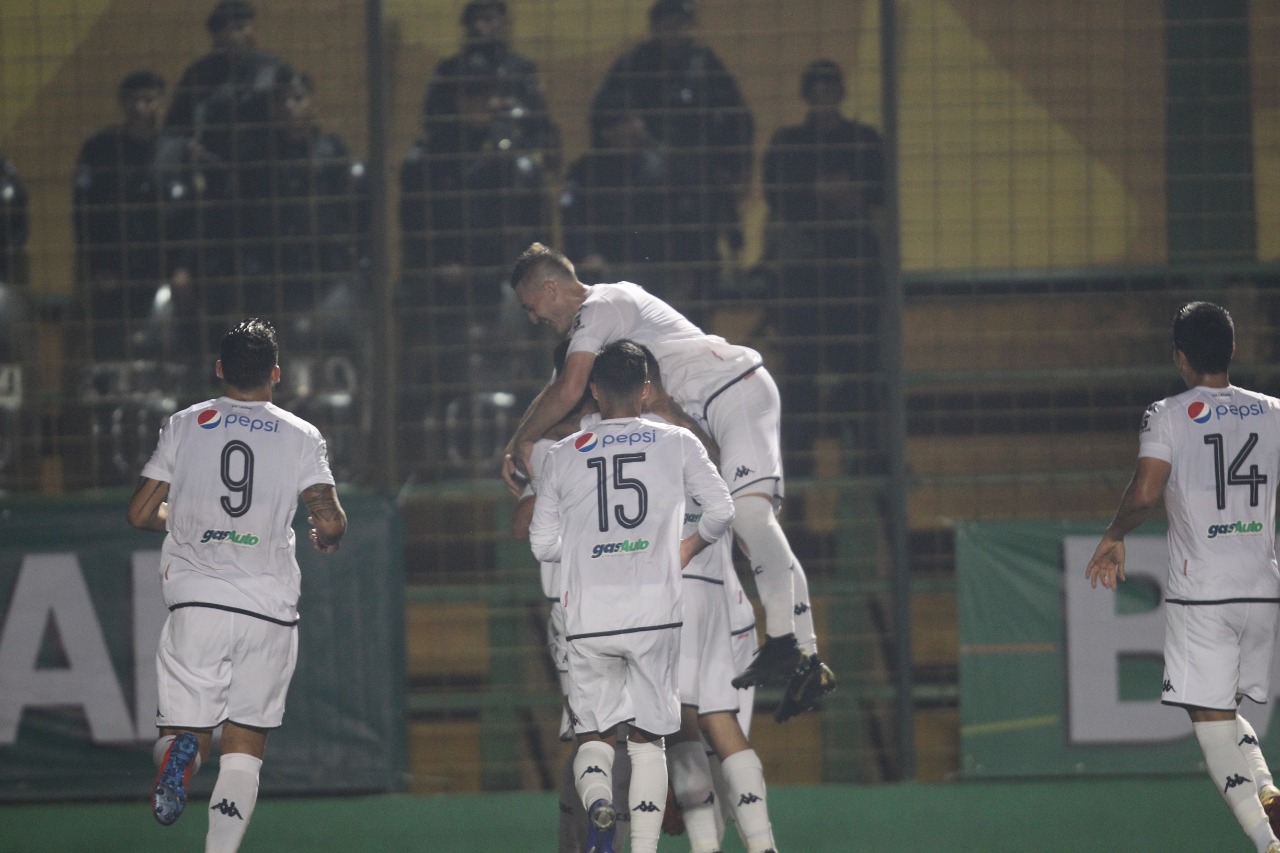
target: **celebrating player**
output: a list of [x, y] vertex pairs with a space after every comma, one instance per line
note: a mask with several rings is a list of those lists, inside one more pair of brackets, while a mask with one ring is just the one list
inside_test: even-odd
[[752, 561], [766, 618], [766, 640], [750, 666], [733, 681], [739, 687], [789, 679], [786, 695], [794, 708], [807, 709], [835, 686], [834, 674], [819, 658], [806, 577], [775, 516], [775, 506], [784, 489], [779, 440], [780, 404], [777, 388], [757, 352], [704, 333], [670, 306], [630, 282], [587, 286], [577, 279], [573, 266], [562, 254], [535, 242], [517, 261], [511, 278], [518, 300], [533, 322], [545, 322], [570, 339], [565, 369], [531, 403], [508, 446], [502, 474], [513, 494], [519, 494], [518, 478], [526, 470], [533, 442], [577, 404], [599, 350], [610, 342], [626, 338], [648, 347], [658, 358], [668, 393], [686, 411], [706, 427], [721, 449], [720, 466], [735, 502], [735, 538]]
[[1227, 372], [1235, 350], [1233, 322], [1225, 309], [1208, 302], [1191, 302], [1178, 310], [1173, 326], [1174, 364], [1189, 390], [1150, 405], [1143, 418], [1137, 467], [1113, 520], [1104, 533], [1085, 571], [1092, 585], [1114, 590], [1124, 578], [1125, 535], [1143, 523], [1163, 494], [1168, 516], [1169, 570], [1166, 593], [1165, 663], [1162, 702], [1187, 709], [1208, 771], [1233, 814], [1260, 853], [1279, 853], [1280, 797], [1251, 725], [1236, 712], [1242, 697], [1261, 703], [1268, 699], [1280, 601], [1280, 579], [1275, 546], [1276, 483], [1280, 482], [1280, 400], [1231, 385]]
[[153, 753], [159, 766], [151, 798], [153, 815], [163, 825], [173, 824], [185, 809], [189, 780], [210, 750], [213, 729], [222, 726], [220, 769], [212, 794], [205, 853], [235, 853], [257, 803], [259, 773], [268, 732], [282, 723], [286, 694], [296, 663], [300, 580], [292, 522], [300, 495], [309, 513], [311, 543], [322, 553], [335, 553], [346, 530], [346, 517], [338, 499], [327, 458], [325, 440], [314, 426], [270, 402], [280, 375], [276, 334], [267, 322], [251, 318], [225, 335], [215, 370], [223, 384], [223, 395], [170, 416], [127, 509], [132, 526], [167, 533], [162, 548], [161, 570], [164, 600], [170, 611], [157, 651], [159, 737]]

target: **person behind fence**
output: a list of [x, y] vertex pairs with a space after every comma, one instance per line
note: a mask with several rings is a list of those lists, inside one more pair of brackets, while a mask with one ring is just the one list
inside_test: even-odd
[[1208, 772], [1223, 799], [1259, 853], [1280, 853], [1280, 796], [1254, 730], [1237, 709], [1243, 699], [1265, 704], [1271, 697], [1271, 680], [1280, 616], [1280, 574], [1276, 554], [1276, 489], [1280, 479], [1280, 400], [1233, 385], [1227, 372], [1235, 352], [1234, 323], [1224, 307], [1206, 302], [1190, 302], [1178, 309], [1173, 326], [1173, 363], [1188, 390], [1149, 405], [1141, 420], [1137, 468], [1084, 573], [1092, 585], [1114, 590], [1125, 577], [1125, 536], [1144, 522], [1163, 496], [1168, 518], [1169, 573], [1164, 594], [1165, 617], [1164, 670], [1161, 703], [1187, 710]]
[[[678, 668], [681, 614], [681, 567], [730, 530], [734, 508], [725, 485], [698, 439], [689, 430], [642, 418], [642, 409], [649, 392], [645, 354], [634, 342], [618, 340], [601, 349], [591, 376], [591, 391], [599, 402], [601, 422], [556, 442], [545, 457], [529, 532], [532, 550], [539, 561], [559, 561], [568, 655], [569, 706], [580, 746], [573, 762], [578, 793], [588, 813], [588, 850], [613, 853], [616, 815], [611, 776], [618, 725], [629, 724], [631, 848], [636, 853], [656, 853], [668, 788], [664, 738], [679, 730]], [[686, 498], [695, 500], [703, 509], [696, 531], [681, 539]]]
[[697, 11], [694, 0], [656, 0], [648, 11], [651, 37], [617, 59], [602, 81], [588, 113], [593, 136], [621, 110], [640, 117], [648, 133], [669, 151], [673, 185], [681, 192], [681, 203], [693, 212], [681, 214], [677, 221], [688, 224], [689, 236], [697, 241], [696, 255], [685, 268], [689, 277], [678, 294], [673, 281], [664, 296], [689, 312], [696, 310], [693, 302], [711, 297], [718, 277], [721, 239], [736, 254], [743, 242], [738, 206], [750, 180], [755, 122], [734, 77], [711, 48], [696, 39]]
[[[29, 233], [28, 196], [14, 164], [0, 152], [0, 404], [7, 402], [15, 406], [21, 399], [21, 369], [10, 368], [5, 365], [25, 361], [34, 349], [26, 302], [16, 285], [25, 268], [23, 252]], [[0, 452], [0, 462], [5, 460]]]
[[94, 359], [118, 359], [148, 354], [151, 341], [146, 323], [168, 300], [173, 314], [189, 315], [194, 305], [193, 254], [195, 188], [189, 166], [187, 139], [160, 129], [160, 112], [166, 81], [152, 70], [137, 70], [123, 77], [116, 92], [123, 121], [93, 134], [81, 147], [74, 175], [74, 217], [80, 272], [86, 291], [83, 302]]
[[159, 769], [152, 787], [151, 810], [160, 825], [173, 825], [186, 808], [190, 780], [210, 751], [214, 729], [222, 727], [219, 770], [210, 801], [205, 853], [230, 853], [238, 849], [257, 802], [259, 773], [269, 732], [282, 724], [287, 691], [297, 662], [300, 578], [292, 522], [300, 497], [307, 509], [311, 543], [322, 554], [336, 553], [348, 526], [328, 463], [325, 439], [314, 426], [272, 403], [273, 389], [281, 377], [275, 330], [265, 321], [250, 318], [224, 336], [215, 370], [223, 385], [223, 395], [194, 405], [170, 417], [161, 429], [157, 447], [142, 471], [126, 516], [133, 527], [165, 533], [160, 565], [164, 600], [169, 609], [156, 656], [158, 694], [156, 719], [160, 735], [152, 752]]
[[879, 348], [877, 335], [883, 299], [878, 231], [881, 226], [885, 191], [883, 150], [879, 133], [870, 126], [840, 113], [845, 96], [844, 74], [831, 60], [816, 60], [803, 69], [800, 90], [808, 111], [802, 124], [779, 128], [772, 138], [763, 159], [764, 193], [769, 212], [765, 259], [778, 284], [779, 305], [772, 314], [785, 356], [785, 377], [781, 384], [791, 417], [787, 431], [788, 469], [802, 476], [809, 474], [814, 440], [820, 437], [849, 438], [856, 447], [866, 473], [884, 449], [874, 414], [882, 409], [874, 376]]

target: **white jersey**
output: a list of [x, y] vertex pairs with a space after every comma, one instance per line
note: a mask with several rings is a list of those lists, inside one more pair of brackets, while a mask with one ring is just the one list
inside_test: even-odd
[[1149, 406], [1141, 427], [1139, 456], [1166, 460], [1173, 466], [1164, 496], [1169, 522], [1170, 569], [1166, 596], [1169, 601], [1217, 601], [1246, 598], [1280, 598], [1280, 579], [1275, 550], [1275, 495], [1280, 476], [1280, 400], [1233, 386], [1220, 389], [1197, 387]]
[[167, 535], [162, 548], [161, 570], [164, 598], [169, 607], [198, 604], [246, 612], [288, 624], [296, 623], [300, 581], [292, 524], [302, 490], [317, 484], [333, 484], [323, 437], [312, 424], [268, 402], [244, 402], [222, 397], [192, 406], [170, 417], [161, 428], [157, 448], [141, 473], [143, 477], [169, 483]]
[[620, 339], [628, 339], [649, 348], [657, 358], [666, 390], [691, 415], [703, 417], [705, 407], [717, 393], [763, 363], [761, 356], [754, 349], [728, 343], [721, 337], [707, 334], [669, 305], [633, 282], [592, 285], [570, 328], [568, 354], [587, 352], [594, 354], [607, 344]]
[[538, 560], [561, 562], [561, 599], [566, 609], [566, 638], [599, 636], [675, 626], [681, 622], [679, 545], [687, 495], [695, 497], [704, 511], [697, 529], [706, 541], [715, 542], [729, 530], [734, 512], [727, 488], [697, 438], [686, 429], [641, 418], [607, 419], [556, 443], [549, 451], [538, 481], [538, 495], [530, 531], [531, 546]]
[[[536, 499], [538, 484], [538, 473], [543, 467], [547, 452], [555, 441], [543, 438], [535, 442], [531, 450], [529, 465], [530, 478], [522, 494], [522, 498], [531, 496]], [[543, 593], [548, 600], [559, 601], [559, 562], [540, 561], [540, 577]]]

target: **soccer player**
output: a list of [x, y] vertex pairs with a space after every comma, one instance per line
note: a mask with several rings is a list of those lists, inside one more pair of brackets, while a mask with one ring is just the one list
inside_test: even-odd
[[[655, 853], [660, 834], [668, 781], [664, 738], [680, 729], [677, 673], [682, 615], [680, 571], [695, 555], [729, 531], [734, 509], [727, 489], [700, 442], [687, 430], [640, 417], [649, 389], [644, 353], [631, 341], [620, 340], [603, 347], [592, 368], [590, 387], [600, 406], [601, 423], [557, 442], [548, 453], [540, 475], [529, 539], [536, 559], [560, 562], [560, 583], [568, 645], [569, 697], [579, 744], [574, 766], [577, 789], [589, 815], [588, 848], [596, 853], [612, 853], [615, 816], [610, 777], [618, 726], [625, 722], [629, 728], [631, 842], [634, 853]], [[685, 501], [692, 496], [704, 509], [696, 534], [681, 539]]]
[[1163, 495], [1168, 517], [1169, 572], [1166, 593], [1165, 662], [1162, 703], [1187, 709], [1209, 773], [1235, 817], [1260, 853], [1280, 853], [1276, 830], [1280, 822], [1280, 797], [1251, 725], [1236, 712], [1242, 697], [1261, 703], [1268, 699], [1280, 601], [1280, 578], [1275, 549], [1276, 484], [1280, 481], [1280, 400], [1232, 385], [1227, 372], [1235, 350], [1233, 320], [1224, 308], [1208, 302], [1191, 302], [1178, 309], [1173, 326], [1174, 363], [1188, 390], [1150, 405], [1143, 417], [1136, 471], [1085, 572], [1092, 585], [1114, 590], [1124, 578], [1125, 535], [1141, 525]]
[[775, 503], [781, 499], [784, 485], [779, 446], [780, 403], [777, 388], [757, 352], [704, 333], [673, 308], [630, 282], [587, 286], [577, 279], [572, 263], [560, 253], [536, 242], [519, 257], [510, 279], [520, 303], [532, 321], [546, 323], [570, 340], [565, 369], [533, 400], [507, 447], [502, 474], [513, 494], [519, 494], [518, 475], [526, 470], [532, 443], [577, 404], [601, 346], [626, 338], [651, 349], [661, 366], [666, 387], [674, 401], [705, 427], [721, 448], [720, 464], [735, 504], [734, 534], [751, 559], [766, 617], [766, 640], [750, 666], [733, 681], [736, 687], [790, 680], [783, 701], [804, 711], [835, 686], [834, 674], [819, 658], [805, 575], [775, 517]]
[[287, 690], [296, 664], [300, 579], [292, 523], [300, 495], [308, 510], [312, 544], [323, 554], [337, 551], [347, 527], [327, 458], [325, 440], [314, 426], [271, 403], [273, 387], [280, 379], [276, 333], [269, 323], [250, 318], [225, 335], [215, 370], [223, 385], [223, 395], [172, 415], [161, 429], [157, 448], [144, 468], [127, 512], [133, 527], [167, 533], [162, 548], [161, 570], [164, 600], [170, 611], [157, 651], [159, 737], [153, 752], [159, 767], [151, 799], [153, 815], [163, 825], [172, 825], [185, 809], [189, 780], [209, 751], [214, 728], [222, 727], [220, 770], [212, 794], [205, 853], [232, 853], [237, 850], [256, 805], [259, 774], [268, 733], [282, 723]]

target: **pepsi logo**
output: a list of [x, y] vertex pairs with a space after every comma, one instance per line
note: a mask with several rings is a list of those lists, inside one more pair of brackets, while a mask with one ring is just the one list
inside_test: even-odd
[[1187, 409], [1188, 416], [1195, 422], [1201, 424], [1205, 423], [1211, 419], [1213, 411], [1209, 405], [1202, 401], [1195, 401], [1190, 404]]
[[585, 432], [575, 439], [574, 444], [575, 448], [580, 452], [588, 452], [595, 449], [598, 443], [598, 438], [593, 432]]
[[222, 421], [222, 415], [218, 410], [210, 408], [203, 411], [197, 416], [197, 424], [204, 429], [213, 429], [219, 426]]

